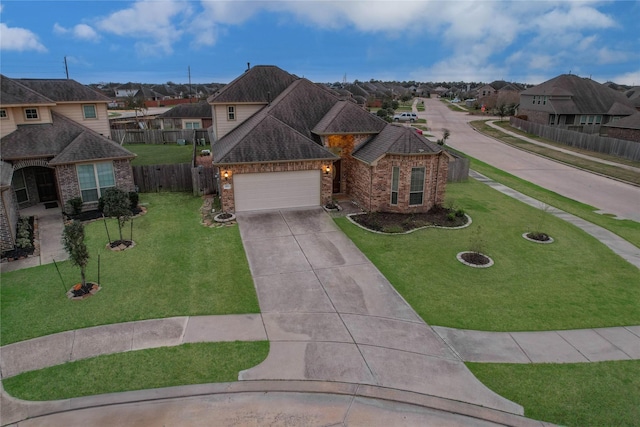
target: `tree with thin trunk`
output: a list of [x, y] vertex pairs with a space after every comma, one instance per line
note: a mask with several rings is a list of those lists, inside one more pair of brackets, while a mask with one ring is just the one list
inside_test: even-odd
[[103, 206], [103, 213], [108, 217], [116, 217], [118, 223], [120, 240], [123, 241], [122, 230], [126, 222], [130, 220], [132, 214], [130, 206], [131, 206], [131, 202], [128, 193], [115, 187], [105, 190], [102, 200]]
[[85, 236], [83, 223], [75, 220], [65, 226], [63, 232], [63, 245], [70, 258], [72, 264], [80, 268], [81, 274], [81, 281], [82, 289], [88, 292], [87, 287], [86, 277], [85, 273], [89, 258], [89, 253], [85, 243], [84, 242]]

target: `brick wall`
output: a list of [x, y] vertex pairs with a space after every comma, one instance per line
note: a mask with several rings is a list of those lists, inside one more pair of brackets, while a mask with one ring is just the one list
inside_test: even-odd
[[[387, 155], [374, 166], [370, 166], [357, 160], [351, 173], [353, 181], [350, 187], [350, 196], [356, 200], [364, 210], [388, 212], [425, 212], [435, 205], [444, 203], [448, 168], [448, 157], [442, 153], [437, 155], [413, 155], [409, 156]], [[425, 178], [423, 202], [420, 206], [409, 206], [409, 193], [412, 167], [425, 167]], [[393, 166], [398, 166], [400, 170], [398, 194], [398, 205], [391, 205], [391, 184], [392, 170]]]
[[[296, 161], [292, 162], [268, 163], [247, 164], [220, 166], [221, 186], [221, 200], [223, 212], [235, 212], [235, 207], [233, 177], [237, 174], [250, 173], [284, 172], [288, 171], [321, 170], [327, 165], [327, 161]], [[331, 200], [332, 194], [332, 175], [321, 173], [321, 200], [325, 203]], [[225, 171], [228, 171], [229, 176], [226, 181], [222, 178]], [[224, 189], [224, 184], [231, 184], [230, 189]]]
[[549, 124], [549, 113], [547, 112], [527, 109], [520, 107], [518, 110], [518, 115], [526, 115], [528, 121], [545, 125]]
[[610, 138], [622, 139], [631, 141], [640, 142], [640, 129], [630, 129], [611, 127], [606, 127], [606, 136]]
[[0, 251], [3, 252], [14, 248], [15, 240], [16, 228], [18, 216], [16, 208], [17, 204], [14, 193], [9, 187], [1, 192], [0, 219]]

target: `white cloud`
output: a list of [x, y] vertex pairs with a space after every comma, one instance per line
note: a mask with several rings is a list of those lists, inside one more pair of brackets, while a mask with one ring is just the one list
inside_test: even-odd
[[640, 86], [640, 69], [633, 71], [629, 72], [619, 75], [613, 77], [607, 80], [613, 81], [618, 84], [633, 86]]
[[173, 0], [161, 1], [142, 0], [134, 2], [131, 7], [117, 11], [106, 17], [99, 20], [97, 26], [100, 30], [120, 36], [143, 39], [135, 44], [140, 54], [155, 56], [162, 54], [171, 54], [173, 50], [173, 44], [180, 39], [185, 31], [180, 28], [187, 25], [184, 21], [192, 12], [189, 2]]
[[596, 51], [597, 64], [603, 64], [622, 63], [628, 61], [631, 56], [636, 54], [630, 54], [629, 52], [619, 51], [612, 50], [606, 47], [604, 47]]
[[0, 23], [0, 50], [5, 51], [29, 51], [46, 52], [47, 50], [45, 46], [40, 42], [37, 35], [31, 31], [23, 28], [15, 27], [8, 27], [5, 23]]
[[53, 29], [54, 33], [60, 35], [66, 35], [71, 34], [74, 38], [83, 40], [92, 41], [98, 41], [100, 38], [97, 32], [90, 26], [86, 24], [78, 24], [73, 27], [68, 29], [55, 22]]

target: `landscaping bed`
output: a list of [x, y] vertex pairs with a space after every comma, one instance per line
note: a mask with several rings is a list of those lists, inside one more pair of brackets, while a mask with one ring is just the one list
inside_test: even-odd
[[446, 208], [441, 206], [436, 206], [427, 212], [404, 214], [400, 213], [376, 212], [354, 215], [350, 217], [353, 221], [370, 230], [388, 233], [402, 233], [429, 226], [446, 227], [460, 227], [468, 224], [468, 220], [463, 210], [459, 209]]

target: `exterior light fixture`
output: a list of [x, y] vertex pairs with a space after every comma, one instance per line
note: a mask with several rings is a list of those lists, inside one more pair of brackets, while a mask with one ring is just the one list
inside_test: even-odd
[[331, 166], [329, 165], [328, 164], [325, 168], [325, 174], [329, 174], [331, 170]]
[[229, 176], [229, 172], [228, 171], [224, 171], [223, 176], [225, 181], [227, 181]]

